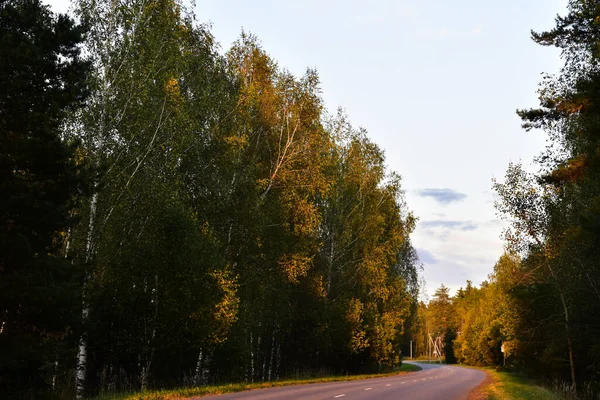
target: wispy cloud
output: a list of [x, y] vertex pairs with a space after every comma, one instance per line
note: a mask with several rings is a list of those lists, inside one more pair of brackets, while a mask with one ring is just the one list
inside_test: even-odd
[[495, 220], [489, 220], [484, 223], [484, 226], [490, 228], [502, 228], [508, 225], [508, 221], [506, 221], [498, 219], [493, 219]]
[[437, 201], [438, 203], [446, 205], [455, 202], [459, 202], [465, 199], [467, 196], [466, 194], [460, 193], [451, 189], [439, 189], [430, 188], [426, 189], [418, 190], [417, 194], [422, 197], [430, 197]]
[[397, 10], [397, 15], [403, 17], [412, 17], [417, 15], [416, 9], [408, 6], [406, 6]]
[[391, 2], [383, 5], [373, 7], [369, 7], [368, 11], [362, 7], [357, 10], [351, 10], [351, 14], [347, 17], [345, 22], [351, 25], [377, 25], [389, 22], [393, 22], [400, 18], [405, 18], [417, 16], [417, 10], [411, 5], [401, 2]]
[[[492, 220], [484, 219], [470, 220], [458, 218], [439, 218], [430, 214], [429, 219], [419, 222], [413, 237], [413, 242], [424, 265], [423, 276], [425, 280], [428, 293], [432, 294], [442, 282], [453, 291], [465, 285], [466, 279], [470, 279], [476, 285], [485, 280], [503, 251], [503, 244], [498, 240], [499, 228], [488, 226]], [[432, 253], [436, 262], [427, 262], [427, 258]], [[426, 248], [426, 252], [421, 251]]]
[[419, 256], [420, 261], [424, 263], [425, 264], [436, 264], [439, 260], [430, 252], [426, 250], [421, 248], [416, 248], [417, 252]]
[[420, 34], [426, 38], [439, 40], [446, 39], [464, 39], [472, 37], [481, 35], [484, 30], [484, 24], [479, 24], [470, 29], [468, 28], [453, 28], [451, 29], [446, 27], [425, 29]]
[[439, 37], [444, 38], [449, 36], [453, 33], [450, 30], [446, 28], [443, 28], [439, 30]]
[[351, 25], [367, 25], [380, 24], [385, 22], [385, 17], [382, 15], [356, 15], [347, 17], [346, 22]]
[[480, 34], [483, 32], [484, 26], [483, 24], [480, 24], [478, 25], [472, 29], [471, 33], [475, 35], [479, 35]]
[[428, 221], [424, 221], [419, 223], [421, 227], [429, 229], [438, 228], [451, 230], [470, 231], [476, 230], [478, 227], [478, 225], [470, 221], [461, 221], [439, 220], [432, 220]]

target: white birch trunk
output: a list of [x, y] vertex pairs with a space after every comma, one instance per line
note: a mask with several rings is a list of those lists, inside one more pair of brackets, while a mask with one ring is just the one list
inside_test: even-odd
[[329, 259], [328, 273], [327, 282], [327, 294], [326, 294], [329, 298], [331, 291], [332, 277], [333, 269], [335, 242], [335, 232], [334, 230], [331, 234], [331, 243]]
[[[259, 364], [260, 360], [260, 356], [262, 352], [261, 349], [261, 339], [260, 328], [261, 324], [259, 322], [259, 332], [257, 340], [257, 364]], [[264, 362], [264, 357], [263, 360], [262, 371], [260, 371], [260, 365], [258, 366], [259, 370], [259, 374], [263, 382], [264, 380], [264, 367], [265, 369]]]
[[[84, 333], [82, 333], [80, 337], [77, 358], [76, 381], [76, 395], [77, 399], [82, 399], [85, 392], [86, 369], [87, 363], [87, 341]], [[94, 246], [93, 240], [95, 232], [95, 221], [98, 195], [94, 186], [94, 191], [90, 203], [90, 211], [88, 231], [88, 235], [86, 245], [86, 265], [93, 259]], [[87, 283], [91, 272], [88, 270], [85, 277], [82, 292], [82, 310], [81, 319], [84, 326], [87, 321], [89, 313], [89, 305], [87, 302], [86, 293]]]
[[210, 350], [207, 350], [205, 359], [203, 364], [201, 380], [204, 385], [208, 384], [209, 379], [210, 375], [210, 365], [212, 358], [212, 349], [208, 349]]
[[[158, 275], [154, 276], [155, 285], [151, 291], [152, 295], [151, 303], [154, 304], [154, 313], [152, 321], [152, 331], [150, 337], [146, 335], [146, 352], [145, 359], [140, 372], [141, 393], [147, 391], [149, 371], [153, 360], [154, 350], [154, 342], [156, 335], [156, 328], [158, 313]], [[147, 290], [147, 282], [145, 282], [145, 293]]]
[[145, 364], [141, 369], [140, 375], [141, 387], [141, 391], [142, 393], [146, 391], [147, 389], [147, 378], [148, 370]]
[[[127, 59], [133, 56], [127, 51], [117, 68], [111, 71], [113, 61], [112, 54], [115, 44], [120, 38], [118, 31], [117, 10], [119, 0], [110, 0], [110, 10], [104, 15], [100, 12], [95, 16], [106, 22], [106, 29], [102, 35], [90, 39], [97, 52], [102, 53], [107, 56], [106, 61], [100, 61], [98, 68], [100, 75], [99, 102], [101, 109], [98, 121], [98, 126], [96, 137], [90, 140], [90, 152], [94, 165], [98, 167], [98, 161], [102, 154], [107, 129], [106, 124], [108, 102], [110, 97], [109, 93], [112, 89], [112, 84], [119, 74]], [[90, 212], [88, 232], [86, 247], [86, 265], [94, 259], [96, 248], [95, 238], [102, 225], [98, 228], [96, 218], [98, 196], [97, 181], [94, 185], [92, 197], [90, 203]], [[87, 359], [87, 344], [85, 333], [82, 333], [79, 343], [76, 372], [76, 398], [81, 400], [84, 396]], [[82, 306], [82, 320], [84, 327], [89, 314], [89, 305], [86, 298], [86, 288], [92, 272], [88, 268], [83, 285]], [[117, 120], [121, 120], [126, 114], [127, 104], [122, 111], [117, 112]], [[142, 19], [134, 17], [132, 30], [136, 30]], [[140, 8], [136, 15], [141, 16], [145, 2], [140, 2]], [[110, 212], [105, 218], [104, 225], [110, 214]], [[97, 139], [97, 145], [94, 145], [94, 139]]]
[[202, 371], [203, 357], [203, 349], [201, 348], [199, 352], [195, 371], [194, 379], [194, 383], [197, 387], [201, 384], [201, 380], [202, 376], [201, 375]]
[[[248, 380], [248, 366], [246, 363], [244, 366], [244, 382], [247, 382]], [[247, 344], [248, 342], [247, 338], [248, 338], [247, 328], [244, 328], [244, 337]]]
[[276, 358], [275, 375], [275, 379], [278, 380], [279, 380], [279, 375], [281, 359], [281, 346], [280, 342], [277, 342]]
[[57, 358], [54, 363], [53, 375], [52, 376], [51, 385], [53, 392], [56, 388], [56, 382], [58, 369], [59, 363]]
[[269, 366], [268, 371], [268, 381], [272, 381], [272, 373], [274, 360], [275, 342], [275, 329], [273, 329], [272, 336], [270, 354]]
[[253, 334], [254, 333], [250, 332], [250, 362], [251, 368], [250, 375], [251, 381], [253, 384], [254, 380], [255, 370], [254, 362], [254, 358], [253, 339]]

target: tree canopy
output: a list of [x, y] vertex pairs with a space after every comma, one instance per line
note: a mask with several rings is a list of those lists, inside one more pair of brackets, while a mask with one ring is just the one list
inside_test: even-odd
[[84, 28], [65, 15], [54, 15], [37, 1], [8, 1], [0, 4], [0, 145], [0, 391], [7, 393], [22, 389], [34, 397], [49, 386], [51, 370], [45, 365], [65, 360], [69, 345], [69, 334], [77, 325], [78, 319], [73, 305], [80, 294], [78, 286], [79, 269], [72, 259], [65, 257], [65, 248], [69, 246], [68, 231], [74, 226], [77, 206], [85, 195], [86, 179], [86, 162], [81, 156], [81, 144], [76, 140], [66, 139], [63, 128], [71, 114], [81, 109], [89, 92], [87, 81], [90, 64], [81, 57]]
[[[2, 263], [1, 343], [6, 346], [28, 328], [36, 332], [26, 350], [32, 352], [28, 380], [14, 379], [22, 354], [2, 352], [0, 382], [22, 397], [36, 397], [34, 390], [59, 397], [86, 396], [101, 392], [133, 390], [215, 382], [275, 380], [300, 374], [376, 371], [397, 366], [418, 293], [418, 259], [409, 239], [417, 221], [406, 205], [400, 176], [386, 169], [384, 152], [361, 130], [353, 128], [342, 111], [331, 116], [324, 108], [318, 74], [310, 69], [296, 77], [273, 61], [255, 36], [244, 32], [228, 51], [220, 51], [208, 27], [199, 23], [182, 2], [172, 0], [74, 1], [74, 12], [81, 26], [31, 0], [2, 3], [1, 79], [8, 89], [2, 96], [2, 174], [11, 178], [1, 200], [3, 248]], [[33, 343], [39, 336], [54, 338], [48, 352], [37, 353]], [[23, 235], [23, 245], [13, 246], [15, 235]], [[39, 299], [28, 294], [39, 283]]]
[[[453, 297], [456, 338], [453, 351], [459, 362], [477, 365], [502, 365], [506, 356], [506, 365], [552, 381], [569, 383], [557, 386], [569, 396], [580, 398], [596, 398], [600, 380], [600, 334], [598, 320], [600, 309], [600, 179], [600, 150], [598, 94], [600, 79], [598, 43], [600, 22], [600, 7], [596, 1], [570, 0], [567, 15], [556, 17], [556, 27], [546, 32], [532, 32], [533, 40], [542, 45], [559, 47], [562, 51], [564, 66], [556, 76], [545, 76], [539, 91], [540, 108], [518, 111], [525, 129], [543, 129], [548, 135], [549, 146], [537, 159], [539, 173], [528, 173], [521, 164], [511, 163], [503, 180], [494, 181], [497, 212], [511, 224], [505, 232], [506, 252], [498, 261], [488, 281], [476, 289], [469, 283]], [[449, 317], [438, 317], [428, 324], [440, 324]], [[435, 310], [435, 303], [420, 312]]]

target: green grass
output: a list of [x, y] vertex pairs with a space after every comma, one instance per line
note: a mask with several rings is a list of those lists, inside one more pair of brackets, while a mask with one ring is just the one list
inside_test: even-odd
[[414, 362], [424, 364], [431, 364], [444, 365], [446, 364], [445, 361], [439, 362], [441, 361], [429, 361], [428, 359], [418, 360], [420, 359], [416, 359], [414, 360], [404, 360], [407, 361]]
[[168, 400], [185, 399], [191, 397], [230, 393], [248, 390], [294, 385], [356, 380], [383, 377], [406, 373], [420, 371], [420, 367], [408, 364], [402, 364], [402, 366], [389, 373], [364, 375], [331, 376], [318, 378], [300, 379], [255, 383], [237, 383], [211, 386], [191, 387], [166, 390], [152, 391], [148, 391], [144, 393], [124, 393], [98, 396], [94, 400]]
[[538, 385], [533, 381], [519, 374], [506, 372], [497, 371], [491, 368], [484, 368], [491, 376], [494, 382], [481, 390], [486, 399], [493, 400], [551, 400], [564, 398], [543, 387]]

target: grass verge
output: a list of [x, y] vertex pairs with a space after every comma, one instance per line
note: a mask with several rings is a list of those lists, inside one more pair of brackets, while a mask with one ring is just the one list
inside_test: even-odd
[[490, 368], [478, 368], [486, 371], [490, 379], [486, 379], [487, 383], [473, 392], [469, 398], [471, 400], [553, 400], [564, 399], [548, 389], [538, 385], [532, 380], [527, 378], [520, 374], [500, 371]]
[[418, 360], [414, 359], [416, 360], [406, 360], [406, 361], [418, 363], [423, 364], [427, 364], [442, 365], [446, 365], [446, 363], [444, 362], [436, 361], [422, 360]]
[[389, 373], [362, 375], [333, 376], [317, 378], [286, 380], [269, 382], [253, 383], [236, 383], [212, 386], [190, 387], [166, 390], [140, 392], [134, 393], [124, 393], [98, 396], [94, 400], [174, 400], [236, 392], [257, 389], [295, 385], [357, 380], [390, 376], [399, 374], [419, 371], [421, 368], [417, 366], [409, 364], [402, 364], [402, 366]]

